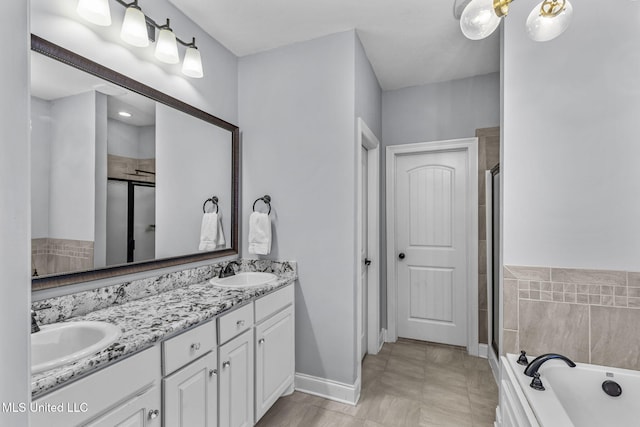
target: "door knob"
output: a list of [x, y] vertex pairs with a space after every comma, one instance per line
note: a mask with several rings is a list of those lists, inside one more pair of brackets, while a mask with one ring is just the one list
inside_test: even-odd
[[406, 254], [405, 256], [405, 253], [401, 253], [403, 252], [399, 253], [398, 257], [400, 258], [398, 259], [402, 259], [401, 260], [405, 258]]
[[365, 257], [364, 264], [367, 266], [371, 265], [371, 261], [372, 262], [370, 259], [366, 258]]

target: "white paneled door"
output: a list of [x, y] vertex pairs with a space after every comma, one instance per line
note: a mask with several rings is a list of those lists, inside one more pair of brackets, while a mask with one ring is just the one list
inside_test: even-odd
[[467, 345], [467, 228], [467, 187], [468, 183], [467, 152], [463, 150], [405, 153], [397, 157], [395, 173], [396, 192], [395, 222], [397, 289], [397, 336], [463, 346]]

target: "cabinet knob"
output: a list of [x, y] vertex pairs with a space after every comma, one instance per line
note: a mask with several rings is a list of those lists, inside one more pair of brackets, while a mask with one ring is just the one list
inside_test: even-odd
[[406, 253], [399, 253], [398, 258], [402, 260], [404, 259], [406, 255], [404, 254]]
[[264, 337], [263, 339], [262, 337], [258, 342], [258, 344], [263, 344], [265, 341]]
[[212, 377], [218, 373], [217, 369], [213, 369], [209, 370], [209, 376]]
[[198, 342], [199, 343], [195, 343], [191, 344], [191, 349], [195, 351], [198, 351], [200, 348], [201, 344]]
[[237, 323], [237, 327], [243, 327], [245, 325], [245, 321], [243, 320], [238, 320]]
[[229, 366], [230, 366], [230, 361], [224, 361], [222, 365], [223, 368], [225, 368]]
[[148, 414], [148, 418], [150, 419], [154, 419], [158, 417], [159, 415], [159, 410], [157, 409], [153, 410], [150, 410]]

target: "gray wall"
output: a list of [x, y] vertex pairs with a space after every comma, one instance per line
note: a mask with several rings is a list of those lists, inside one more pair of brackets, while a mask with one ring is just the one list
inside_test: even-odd
[[107, 239], [107, 224], [106, 220], [107, 198], [107, 167], [108, 137], [107, 108], [107, 96], [103, 94], [96, 92], [95, 121], [96, 119], [95, 136], [95, 202], [94, 245], [94, 267], [98, 268], [106, 265], [107, 251], [106, 245]]
[[95, 155], [96, 125], [96, 92], [85, 93], [61, 98], [51, 101], [52, 126], [50, 154], [51, 164], [49, 212], [49, 238], [94, 241], [95, 227], [95, 193], [96, 159]]
[[32, 238], [45, 238], [49, 236], [49, 193], [50, 159], [51, 113], [51, 103], [36, 97], [31, 97], [31, 158], [30, 162], [31, 170], [31, 182]]
[[[500, 83], [499, 72], [475, 77], [383, 92], [382, 99], [382, 143], [385, 146], [471, 137], [475, 137], [475, 129], [499, 126], [500, 119]], [[382, 167], [381, 200], [381, 254], [386, 257], [387, 244], [386, 239], [386, 195], [385, 174], [386, 152], [381, 154]], [[381, 288], [382, 326], [386, 328], [386, 264], [382, 263]]]
[[612, 11], [594, 2], [576, 4], [572, 24], [563, 35], [548, 43], [536, 43], [528, 40], [521, 23], [536, 1], [525, 0], [506, 21], [503, 57], [504, 75], [503, 175], [504, 185], [504, 264], [640, 271], [640, 166], [640, 145], [637, 141], [640, 130], [640, 57], [638, 53], [640, 3], [620, 1]]
[[273, 245], [269, 258], [298, 260], [299, 279], [296, 289], [296, 372], [350, 384], [355, 381], [355, 292], [354, 288], [355, 214], [355, 119], [355, 51], [355, 35], [349, 31], [241, 58], [239, 62], [239, 113], [243, 145], [243, 233], [242, 237], [243, 257], [254, 257], [246, 252], [247, 224], [253, 201], [267, 193], [272, 196]]
[[[2, 238], [0, 242], [0, 269], [2, 273], [0, 307], [0, 341], [3, 349], [0, 353], [0, 402], [30, 402], [30, 352], [29, 343], [30, 267], [31, 263], [30, 244], [30, 205], [29, 112], [28, 19], [28, 2], [9, 2], [4, 4], [0, 20], [0, 39], [11, 41], [5, 44], [3, 54], [10, 59], [10, 66], [0, 67], [0, 92], [3, 96], [0, 105], [0, 200], [0, 222], [2, 229]], [[29, 413], [2, 413], [0, 424], [21, 427], [28, 426]]]
[[156, 107], [156, 230], [155, 253], [157, 258], [161, 258], [196, 253], [199, 245], [204, 201], [214, 195], [219, 196], [219, 214], [221, 214], [226, 243], [225, 247], [230, 247], [231, 183], [231, 133], [187, 114], [158, 103]]

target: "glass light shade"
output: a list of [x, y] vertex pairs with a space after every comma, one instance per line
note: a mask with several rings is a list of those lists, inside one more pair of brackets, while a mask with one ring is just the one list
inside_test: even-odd
[[533, 40], [541, 42], [551, 40], [559, 36], [567, 29], [570, 24], [573, 12], [573, 8], [569, 1], [566, 1], [564, 10], [555, 16], [544, 16], [541, 12], [541, 8], [544, 2], [537, 5], [530, 13], [526, 22], [526, 28], [528, 36]]
[[460, 19], [460, 26], [463, 33], [466, 37], [472, 40], [479, 40], [487, 37], [494, 32], [500, 23], [501, 18], [496, 15], [493, 6], [493, 0], [473, 0], [465, 7]]
[[76, 11], [81, 17], [90, 22], [100, 26], [111, 26], [111, 18], [108, 0], [79, 0]]
[[136, 6], [127, 7], [121, 30], [120, 36], [122, 40], [131, 45], [139, 47], [145, 47], [149, 45], [149, 41], [145, 17], [144, 13]]
[[179, 58], [176, 37], [172, 30], [165, 28], [159, 31], [155, 52], [155, 57], [161, 61], [170, 64], [175, 64], [179, 62]]
[[193, 78], [203, 78], [203, 70], [200, 52], [197, 48], [189, 47], [186, 51], [183, 63], [182, 70], [183, 74]]

